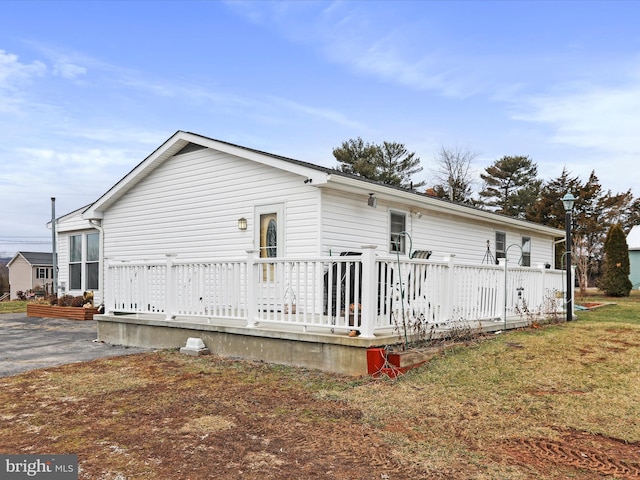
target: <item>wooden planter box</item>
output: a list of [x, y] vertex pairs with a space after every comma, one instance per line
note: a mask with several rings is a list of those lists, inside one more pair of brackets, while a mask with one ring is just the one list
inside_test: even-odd
[[98, 313], [98, 308], [70, 307], [65, 307], [52, 305], [34, 304], [27, 304], [27, 316], [30, 317], [55, 318], [61, 318], [75, 320], [93, 320], [93, 315]]

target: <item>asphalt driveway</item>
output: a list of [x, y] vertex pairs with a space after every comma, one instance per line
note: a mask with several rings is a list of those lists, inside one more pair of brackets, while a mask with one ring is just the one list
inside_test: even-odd
[[10, 376], [31, 370], [91, 360], [104, 357], [117, 356], [150, 351], [149, 349], [109, 345], [97, 342], [97, 322], [60, 319], [28, 317], [23, 313], [17, 314], [0, 314], [0, 377]]

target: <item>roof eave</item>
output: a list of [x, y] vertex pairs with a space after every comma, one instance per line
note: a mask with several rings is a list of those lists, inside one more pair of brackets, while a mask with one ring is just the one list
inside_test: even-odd
[[382, 199], [401, 202], [417, 208], [451, 214], [476, 220], [481, 219], [493, 223], [509, 224], [515, 227], [557, 237], [564, 236], [564, 231], [562, 230], [494, 213], [432, 197], [407, 190], [403, 190], [378, 183], [370, 183], [354, 177], [339, 175], [330, 175], [329, 184], [345, 190], [365, 194], [373, 193]]

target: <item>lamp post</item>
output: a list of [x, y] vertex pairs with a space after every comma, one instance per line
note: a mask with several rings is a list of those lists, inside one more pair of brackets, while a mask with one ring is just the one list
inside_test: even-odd
[[565, 224], [566, 266], [566, 321], [572, 321], [573, 307], [572, 301], [573, 299], [573, 292], [572, 263], [572, 241], [571, 237], [572, 211], [576, 198], [570, 193], [568, 193], [561, 199], [565, 210]]

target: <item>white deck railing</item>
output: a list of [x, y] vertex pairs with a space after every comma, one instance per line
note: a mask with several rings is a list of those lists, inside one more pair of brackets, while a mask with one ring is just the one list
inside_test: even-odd
[[250, 327], [260, 324], [294, 325], [306, 329], [316, 327], [327, 330], [357, 330], [364, 338], [393, 330], [400, 318], [419, 319], [423, 322], [439, 324], [455, 321], [493, 320], [514, 316], [541, 316], [563, 312], [564, 302], [560, 294], [565, 284], [563, 272], [541, 268], [512, 267], [506, 262], [499, 266], [456, 264], [453, 255], [441, 261], [377, 257], [373, 247], [363, 247], [361, 254], [308, 259], [284, 258], [258, 258], [256, 252], [250, 252], [244, 259], [201, 261], [188, 261], [169, 256], [163, 261], [106, 261], [105, 306], [108, 313], [162, 314], [165, 318], [186, 317], [240, 320]]

